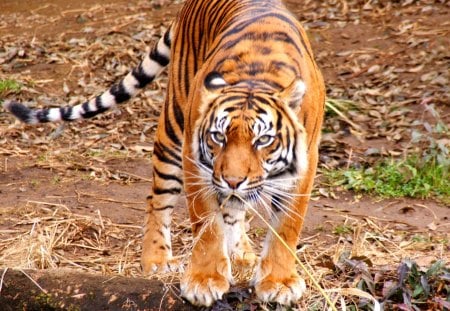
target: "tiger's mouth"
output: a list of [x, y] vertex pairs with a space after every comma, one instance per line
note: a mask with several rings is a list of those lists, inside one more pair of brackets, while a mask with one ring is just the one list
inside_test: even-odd
[[227, 195], [223, 194], [224, 193], [219, 193], [217, 197], [219, 205], [221, 208], [225, 207], [229, 208], [230, 207], [240, 209], [244, 209], [245, 207], [246, 198], [240, 195], [231, 194]]
[[222, 191], [218, 191], [217, 198], [220, 207], [231, 207], [240, 209], [244, 209], [246, 204], [251, 203], [255, 201], [255, 194], [259, 191], [254, 189], [251, 191], [231, 191], [226, 193]]

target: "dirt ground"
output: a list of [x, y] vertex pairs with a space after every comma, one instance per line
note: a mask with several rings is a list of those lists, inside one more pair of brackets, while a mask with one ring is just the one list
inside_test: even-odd
[[[145, 208], [144, 200], [150, 190], [152, 141], [166, 83], [165, 74], [130, 103], [96, 119], [68, 124], [22, 125], [0, 107], [0, 267], [21, 268], [51, 268], [68, 267], [94, 273], [140, 277], [139, 261], [141, 230]], [[335, 115], [327, 115], [321, 150], [321, 168], [356, 167], [373, 163], [382, 156], [399, 156], [416, 152], [418, 147], [411, 143], [411, 130], [424, 131], [422, 126], [413, 121], [434, 120], [428, 109], [432, 104], [445, 123], [449, 124], [450, 6], [444, 1], [289, 1], [288, 6], [304, 22], [326, 80], [328, 97], [350, 100], [357, 104], [345, 119]], [[0, 79], [14, 79], [22, 84], [21, 92], [0, 93], [1, 99], [18, 99], [33, 105], [46, 106], [80, 102], [98, 93], [120, 77], [139, 60], [142, 54], [174, 17], [180, 5], [177, 1], [110, 0], [107, 5], [101, 0], [63, 1], [1, 0], [0, 5]], [[299, 248], [302, 257], [314, 270], [324, 286], [334, 284], [327, 261], [335, 262], [346, 252], [367, 258], [373, 271], [393, 271], [403, 258], [409, 257], [425, 267], [440, 258], [450, 263], [450, 209], [439, 201], [404, 198], [384, 199], [353, 193], [326, 185], [319, 170], [315, 195], [311, 202]], [[180, 253], [189, 243], [189, 228], [182, 199], [175, 213], [175, 249]], [[249, 233], [258, 241], [266, 230], [254, 221]]]

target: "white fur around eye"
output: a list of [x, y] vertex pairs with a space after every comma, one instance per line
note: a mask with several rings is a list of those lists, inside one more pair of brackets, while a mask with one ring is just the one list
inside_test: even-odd
[[227, 85], [227, 83], [223, 78], [219, 77], [214, 77], [216, 78], [211, 79], [209, 82], [210, 85], [216, 87], [222, 87]]

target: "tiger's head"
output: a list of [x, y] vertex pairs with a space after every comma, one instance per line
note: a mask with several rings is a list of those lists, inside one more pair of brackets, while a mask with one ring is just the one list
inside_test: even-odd
[[297, 115], [306, 89], [304, 82], [297, 78], [288, 87], [281, 91], [274, 91], [274, 88], [263, 82], [247, 81], [230, 84], [219, 74], [214, 72], [206, 76], [200, 110], [201, 117], [197, 122], [194, 133], [193, 144], [194, 155], [203, 183], [208, 186], [210, 196], [216, 194], [220, 205], [226, 199], [227, 205], [233, 203], [233, 207], [244, 208], [242, 201], [237, 196], [249, 202], [264, 202], [270, 199], [275, 208], [282, 209], [283, 201], [288, 200], [290, 191], [294, 188], [307, 170], [306, 132]]

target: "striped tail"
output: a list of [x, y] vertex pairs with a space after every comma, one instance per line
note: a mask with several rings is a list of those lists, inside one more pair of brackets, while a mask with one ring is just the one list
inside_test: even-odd
[[170, 50], [172, 35], [171, 26], [154, 46], [137, 67], [127, 74], [122, 80], [100, 95], [84, 103], [73, 106], [67, 106], [55, 108], [31, 109], [21, 103], [13, 101], [4, 102], [3, 107], [14, 115], [23, 122], [32, 124], [59, 121], [71, 121], [79, 119], [84, 119], [93, 117], [111, 108], [117, 104], [123, 103], [138, 93], [138, 91], [154, 80], [169, 62], [170, 58]]

